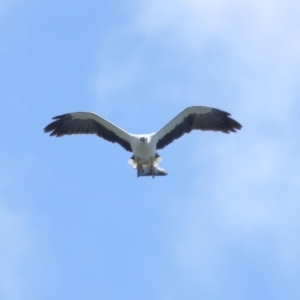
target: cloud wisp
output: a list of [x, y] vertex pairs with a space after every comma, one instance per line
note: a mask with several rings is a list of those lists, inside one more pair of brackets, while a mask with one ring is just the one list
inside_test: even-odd
[[300, 125], [297, 116], [299, 111], [298, 96], [300, 54], [297, 50], [300, 46], [300, 5], [295, 1], [250, 1], [241, 3], [240, 1], [179, 1], [147, 1], [136, 19], [136, 30], [150, 39], [163, 40], [170, 49], [175, 47], [182, 53], [194, 57], [203, 53], [212, 40], [228, 49], [224, 57], [224, 62], [230, 74], [233, 85], [239, 92], [239, 97], [224, 103], [219, 100], [219, 105], [225, 107], [229, 104], [235, 108], [234, 115], [244, 126], [239, 136], [213, 144], [215, 150], [210, 153], [215, 158], [211, 168], [206, 165], [205, 176], [213, 178], [212, 182], [207, 181], [205, 200], [197, 195], [201, 195], [203, 182], [202, 174], [192, 189], [195, 195], [190, 195], [182, 226], [185, 228], [177, 245], [177, 256], [182, 266], [193, 269], [201, 281], [215, 282], [215, 278], [222, 275], [225, 279], [228, 265], [233, 259], [230, 254], [240, 248], [246, 258], [252, 251], [253, 257], [260, 256], [269, 267], [267, 277], [271, 282], [279, 273], [292, 277], [300, 271], [300, 244], [297, 234], [300, 224], [298, 216], [300, 211], [298, 187], [300, 182], [300, 173], [294, 163], [300, 159], [298, 152], [299, 141], [295, 140], [295, 129]]

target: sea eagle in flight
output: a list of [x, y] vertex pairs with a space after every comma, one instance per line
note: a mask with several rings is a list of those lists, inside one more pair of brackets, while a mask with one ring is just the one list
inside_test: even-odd
[[113, 143], [117, 143], [129, 152], [133, 152], [133, 155], [129, 161], [137, 171], [137, 176], [153, 175], [151, 176], [168, 175], [163, 169], [158, 168], [158, 164], [162, 159], [156, 151], [162, 149], [185, 134], [197, 129], [205, 131], [219, 131], [225, 133], [235, 132], [243, 127], [238, 122], [231, 118], [229, 113], [215, 108], [200, 106], [193, 106], [185, 109], [167, 124], [158, 131], [148, 134], [131, 134], [118, 127], [107, 120], [94, 113], [88, 112], [79, 112], [69, 113], [53, 117], [54, 121], [44, 128], [44, 132], [50, 132], [50, 136], [60, 137], [64, 135], [79, 134], [95, 134], [104, 139]]

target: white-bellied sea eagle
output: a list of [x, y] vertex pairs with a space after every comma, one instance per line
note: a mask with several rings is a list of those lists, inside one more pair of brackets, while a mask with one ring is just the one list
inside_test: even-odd
[[79, 134], [94, 134], [112, 143], [117, 143], [129, 152], [133, 152], [133, 155], [129, 161], [137, 171], [137, 176], [143, 176], [152, 175], [152, 177], [162, 175], [167, 175], [166, 171], [158, 167], [158, 163], [163, 159], [155, 151], [162, 149], [183, 135], [197, 129], [205, 131], [219, 131], [225, 133], [235, 132], [243, 127], [238, 122], [231, 118], [229, 113], [215, 108], [200, 106], [193, 106], [185, 109], [167, 124], [158, 131], [148, 134], [132, 134], [127, 132], [96, 114], [89, 112], [79, 112], [69, 113], [53, 117], [54, 121], [44, 128], [44, 132], [50, 132], [50, 136], [60, 137], [64, 135]]

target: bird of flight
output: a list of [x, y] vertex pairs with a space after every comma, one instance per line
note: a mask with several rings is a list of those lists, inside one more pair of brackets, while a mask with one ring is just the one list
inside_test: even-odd
[[117, 143], [129, 152], [134, 153], [129, 161], [137, 171], [137, 176], [159, 176], [168, 175], [164, 169], [158, 167], [158, 163], [163, 159], [158, 155], [156, 151], [162, 149], [185, 134], [193, 130], [212, 131], [217, 131], [225, 133], [235, 132], [241, 129], [242, 125], [230, 117], [230, 113], [214, 108], [202, 106], [193, 106], [185, 109], [173, 119], [158, 131], [148, 134], [132, 134], [127, 132], [105, 119], [94, 113], [88, 112], [79, 112], [69, 113], [53, 117], [54, 121], [44, 128], [44, 132], [50, 132], [50, 136], [60, 137], [65, 135], [78, 134], [94, 134], [112, 143]]

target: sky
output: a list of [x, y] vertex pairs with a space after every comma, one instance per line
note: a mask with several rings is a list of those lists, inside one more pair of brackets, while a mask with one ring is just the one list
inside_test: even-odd
[[[299, 142], [300, 88], [300, 5], [299, 0], [226, 0], [174, 0], [74, 1], [0, 0], [0, 106], [1, 110], [0, 201], [0, 300], [92, 299], [159, 299], [163, 300], [200, 299], [286, 299], [291, 300], [300, 298], [300, 195]], [[154, 178], [136, 178], [136, 172], [127, 162], [131, 155], [120, 147], [93, 136], [50, 137], [42, 131], [55, 115], [78, 111], [93, 111], [131, 133], [146, 133], [158, 130], [185, 108], [192, 105], [216, 107], [230, 113], [244, 128], [236, 134], [196, 131], [184, 136], [158, 153], [164, 158], [160, 166], [168, 171], [168, 176]]]

